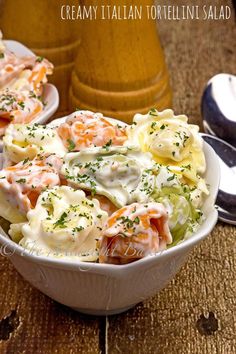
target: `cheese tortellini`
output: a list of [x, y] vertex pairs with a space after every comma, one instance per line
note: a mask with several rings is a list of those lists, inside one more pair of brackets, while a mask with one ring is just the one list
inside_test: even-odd
[[7, 167], [0, 171], [0, 215], [11, 222], [19, 222], [25, 219], [25, 215], [30, 209], [35, 207], [38, 198], [43, 189], [55, 186], [60, 184], [59, 170], [60, 170], [62, 162], [57, 156], [53, 155], [47, 156], [39, 156], [32, 160], [25, 160], [13, 166]]
[[[96, 199], [89, 200], [81, 190], [74, 190], [67, 186], [58, 186], [44, 191], [40, 196], [34, 209], [30, 210], [27, 214], [28, 222], [20, 224], [22, 237], [20, 244], [27, 249], [34, 249], [41, 254], [57, 254], [57, 257], [67, 256], [71, 257], [75, 257], [79, 260], [88, 261], [96, 261], [98, 257], [97, 248], [97, 239], [99, 238], [103, 225], [107, 218], [107, 213], [100, 208], [99, 203]], [[12, 225], [9, 233], [13, 237], [19, 237], [19, 227]]]
[[152, 166], [152, 162], [148, 153], [146, 154], [136, 150], [135, 148], [127, 147], [112, 147], [108, 149], [104, 148], [93, 148], [84, 150], [80, 152], [67, 154], [64, 159], [64, 163], [62, 169], [62, 173], [67, 180], [69, 184], [78, 188], [89, 190], [94, 194], [100, 194], [105, 196], [113, 202], [117, 207], [121, 207], [134, 201], [134, 194], [145, 169]]
[[46, 126], [35, 124], [28, 125], [20, 124], [12, 124], [6, 129], [6, 133], [3, 139], [4, 145], [4, 157], [7, 164], [13, 163], [17, 163], [27, 158], [32, 159], [38, 154], [47, 153], [55, 153], [59, 156], [62, 157], [66, 154], [66, 150], [56, 131], [52, 128]]
[[168, 216], [166, 211], [162, 204], [152, 202], [145, 204], [134, 203], [118, 210], [109, 217], [99, 240], [99, 259], [101, 263], [109, 263], [120, 264], [129, 263], [166, 248], [166, 245], [172, 243], [172, 237], [169, 230], [168, 223]]
[[207, 189], [200, 176], [205, 172], [206, 166], [205, 157], [203, 151], [203, 143], [199, 133], [199, 126], [188, 124], [188, 118], [184, 115], [175, 116], [172, 110], [166, 110], [162, 112], [153, 109], [146, 115], [136, 114], [132, 126], [128, 129], [129, 143], [138, 144], [144, 152], [151, 152], [154, 160], [159, 163], [164, 165], [168, 165], [171, 170], [184, 178], [184, 182], [192, 186], [196, 186], [202, 189], [203, 193], [207, 193]]
[[80, 110], [82, 111], [77, 111], [68, 116], [65, 121], [60, 124], [57, 130], [66, 148], [70, 151], [79, 151], [85, 148], [114, 145], [119, 146], [123, 145], [127, 138], [126, 131], [124, 122], [119, 124], [116, 120], [110, 118], [103, 117], [102, 113], [94, 113], [90, 111], [84, 111]]

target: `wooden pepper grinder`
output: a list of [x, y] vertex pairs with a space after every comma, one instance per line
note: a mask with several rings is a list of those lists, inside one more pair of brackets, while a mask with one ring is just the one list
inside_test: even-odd
[[[92, 0], [90, 4], [98, 7], [97, 19], [89, 20], [81, 20], [81, 44], [78, 49], [77, 57], [72, 75], [72, 81], [70, 92], [71, 109], [79, 108], [102, 112], [104, 115], [119, 118], [129, 123], [136, 112], [144, 113], [154, 106], [161, 110], [171, 107], [171, 93], [166, 66], [156, 27], [156, 22], [147, 18], [146, 6], [152, 6], [154, 1], [148, 0], [142, 1], [143, 14], [141, 19], [128, 20], [102, 19], [101, 7], [104, 2]], [[126, 5], [126, 8], [137, 6], [137, 1], [129, 0], [124, 1], [108, 0], [105, 5], [110, 7], [110, 12], [115, 5], [118, 12], [118, 6]]]
[[[5, 39], [13, 39], [23, 43], [38, 55], [45, 57], [53, 63], [55, 68], [53, 76], [48, 79], [58, 88], [60, 96], [60, 105], [57, 115], [68, 111], [68, 94], [70, 83], [72, 69], [80, 41], [80, 21], [63, 21], [61, 18], [61, 6], [65, 2], [62, 0], [42, 0], [38, 1], [26, 0], [0, 0], [0, 27], [3, 33]], [[67, 4], [71, 5], [75, 3], [73, 0], [66, 0]]]

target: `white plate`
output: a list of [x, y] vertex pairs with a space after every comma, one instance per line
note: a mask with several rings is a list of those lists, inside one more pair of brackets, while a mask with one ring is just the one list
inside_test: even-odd
[[[47, 83], [44, 85], [43, 94], [43, 100], [48, 103], [47, 104], [42, 112], [33, 120], [30, 122], [38, 123], [42, 124], [47, 122], [50, 117], [55, 113], [59, 105], [59, 96], [57, 88], [54, 85]], [[5, 40], [4, 42], [9, 50], [20, 56], [30, 55], [34, 55], [34, 53], [29, 49], [22, 44], [16, 41], [10, 40]], [[2, 140], [0, 140], [0, 151], [2, 151], [3, 145]]]

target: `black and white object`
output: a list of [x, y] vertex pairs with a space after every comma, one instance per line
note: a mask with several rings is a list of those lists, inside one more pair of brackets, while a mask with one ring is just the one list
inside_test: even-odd
[[212, 147], [218, 156], [219, 160], [220, 169], [221, 175], [220, 184], [216, 202], [219, 218], [220, 220], [230, 224], [236, 225], [236, 161], [236, 148], [225, 142], [219, 138], [206, 134], [202, 134], [202, 138]]
[[221, 73], [213, 77], [208, 83], [204, 91], [201, 105], [203, 120], [204, 129], [206, 133], [216, 136], [226, 141], [235, 147], [236, 147], [236, 76], [228, 74]]

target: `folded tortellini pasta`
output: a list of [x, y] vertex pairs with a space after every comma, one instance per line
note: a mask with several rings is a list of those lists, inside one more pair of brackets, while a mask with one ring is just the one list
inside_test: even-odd
[[37, 96], [33, 93], [32, 89], [32, 85], [29, 81], [32, 73], [31, 70], [27, 69], [25, 69], [20, 73], [19, 74], [17, 79], [12, 81], [11, 83], [7, 85], [7, 88], [13, 91], [17, 91], [15, 92], [22, 91], [27, 91], [32, 94], [30, 95], [37, 99]]
[[[107, 212], [109, 216], [118, 209], [108, 198], [102, 195], [96, 194], [95, 193], [94, 198], [98, 200], [101, 208], [102, 209]], [[89, 198], [93, 197], [90, 194]]]
[[27, 91], [19, 91], [6, 89], [0, 92], [0, 136], [4, 135], [7, 126], [11, 123], [28, 123], [32, 121], [35, 117], [41, 113], [44, 107], [42, 102], [33, 95]]
[[55, 153], [62, 158], [66, 152], [65, 148], [55, 129], [44, 125], [32, 124], [28, 125], [22, 124], [10, 124], [6, 130], [5, 135], [3, 139], [4, 147], [4, 156], [5, 164], [17, 163], [27, 158], [32, 159], [38, 154], [49, 153]]
[[96, 261], [98, 257], [97, 246], [97, 241], [100, 236], [102, 228], [108, 216], [106, 212], [101, 209], [99, 203], [96, 199], [90, 200], [86, 197], [84, 192], [80, 190], [75, 190], [67, 186], [58, 186], [48, 189], [41, 194], [37, 201], [35, 208], [31, 210], [27, 213], [27, 222], [19, 225], [12, 225], [9, 233], [13, 239], [19, 236], [19, 228], [22, 235], [20, 243], [23, 247], [30, 250], [34, 249], [38, 254], [43, 255], [47, 254], [57, 257], [76, 257], [77, 260], [90, 261]]
[[112, 145], [122, 146], [127, 139], [126, 128], [126, 124], [119, 122], [114, 119], [103, 117], [102, 113], [94, 113], [90, 111], [76, 111], [70, 115], [66, 118], [65, 122], [59, 125], [58, 129], [58, 133], [62, 140], [66, 148], [70, 151], [80, 151], [81, 149], [94, 147], [105, 146], [114, 146]]
[[188, 123], [188, 118], [184, 115], [175, 116], [172, 110], [169, 109], [162, 112], [153, 109], [146, 115], [136, 114], [134, 118], [134, 122], [131, 127], [127, 130], [129, 138], [128, 143], [138, 144], [144, 152], [149, 151], [152, 155], [154, 160], [159, 163], [168, 166], [174, 172], [182, 176], [184, 182], [190, 185], [201, 189], [203, 193], [208, 193], [207, 188], [201, 176], [205, 171], [206, 167], [205, 157], [203, 151], [203, 144], [202, 139], [199, 134], [199, 127]]
[[[20, 56], [16, 55], [14, 52], [10, 51], [2, 40], [2, 34], [0, 30], [0, 52], [1, 56], [0, 65], [0, 90], [7, 88], [21, 90], [25, 90], [33, 92], [37, 96], [41, 95], [43, 89], [42, 84], [47, 83], [47, 75], [51, 75], [53, 71], [53, 64], [46, 59], [42, 57], [38, 57], [34, 55]], [[24, 83], [25, 84], [21, 83], [23, 78]]]
[[61, 171], [69, 185], [91, 191], [94, 194], [100, 194], [105, 196], [113, 202], [118, 208], [135, 201], [133, 192], [134, 193], [142, 177], [142, 174], [146, 168], [151, 167], [153, 163], [148, 153], [143, 153], [134, 147], [112, 147], [108, 148], [94, 148], [86, 149], [76, 153], [67, 154], [64, 159], [64, 163]]
[[48, 156], [39, 156], [32, 160], [27, 159], [13, 166], [7, 167], [0, 171], [0, 216], [13, 223], [24, 221], [27, 212], [36, 205], [37, 199], [42, 191], [46, 188], [60, 185], [60, 180], [59, 173], [62, 162], [60, 158], [54, 155], [50, 155]]
[[162, 204], [153, 202], [145, 204], [136, 203], [123, 207], [111, 215], [108, 219], [103, 229], [101, 238], [99, 240], [99, 262], [104, 263], [123, 264], [128, 263], [155, 253], [166, 248], [166, 245], [172, 243], [172, 237], [168, 225], [168, 215]]

